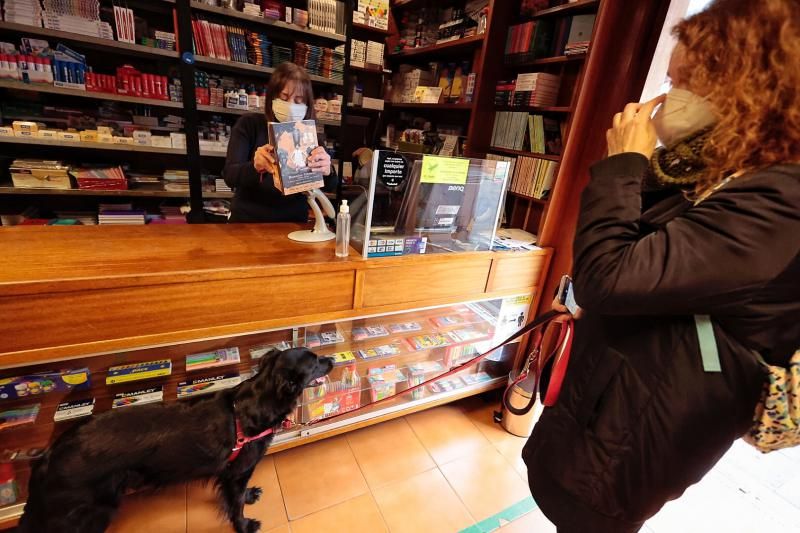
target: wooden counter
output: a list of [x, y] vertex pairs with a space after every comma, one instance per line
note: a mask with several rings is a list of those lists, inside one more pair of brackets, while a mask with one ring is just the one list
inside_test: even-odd
[[195, 225], [131, 227], [15, 227], [0, 229], [0, 369], [4, 368], [204, 338], [500, 296], [536, 292], [551, 256], [549, 249], [526, 252], [480, 252], [411, 256], [364, 260], [353, 251], [349, 259], [336, 259], [333, 243], [303, 244], [292, 242], [285, 236], [299, 226], [282, 225]]

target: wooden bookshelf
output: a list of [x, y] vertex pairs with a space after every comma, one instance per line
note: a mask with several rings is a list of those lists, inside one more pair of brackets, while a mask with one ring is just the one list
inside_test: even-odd
[[383, 67], [375, 66], [366, 66], [362, 67], [357, 65], [350, 64], [350, 70], [353, 71], [370, 73], [381, 74], [385, 73], [385, 69]]
[[561, 155], [539, 153], [524, 151], [492, 146], [489, 149], [494, 152], [512, 156], [522, 156], [554, 161], [561, 161]]
[[385, 106], [401, 109], [418, 109], [441, 110], [458, 110], [467, 111], [473, 109], [473, 103], [438, 103], [434, 104], [422, 103], [400, 103], [386, 102]]
[[462, 49], [467, 49], [472, 46], [476, 46], [484, 41], [485, 36], [483, 33], [431, 46], [408, 49], [403, 50], [397, 53], [391, 53], [388, 57], [395, 59], [399, 59], [413, 57], [419, 57], [438, 54], [448, 52], [462, 51]]
[[534, 15], [534, 18], [538, 18], [550, 16], [565, 16], [587, 12], [591, 12], [597, 10], [600, 0], [577, 0], [579, 1], [564, 4], [557, 6], [537, 11]]
[[281, 21], [268, 18], [248, 15], [233, 9], [212, 6], [199, 1], [191, 0], [191, 8], [196, 11], [200, 11], [217, 15], [249, 22], [266, 26], [272, 29], [278, 29], [290, 34], [298, 34], [331, 40], [341, 43], [346, 41], [346, 36], [298, 26]]
[[[195, 63], [200, 66], [240, 73], [270, 75], [274, 72], [274, 68], [251, 64], [214, 58], [207, 56], [195, 55]], [[338, 80], [309, 74], [309, 78], [314, 82], [337, 86], [341, 86], [344, 84], [343, 80]]]
[[381, 35], [385, 36], [387, 35], [391, 35], [391, 31], [377, 28], [364, 24], [352, 22], [352, 28]]
[[[560, 64], [570, 62], [577, 62], [585, 60], [587, 54], [568, 55], [534, 59], [521, 58], [517, 61], [515, 55], [509, 55], [505, 56], [505, 61], [507, 65], [515, 67], [521, 67]], [[526, 54], [516, 54], [521, 56], [528, 55]]]
[[[198, 111], [218, 114], [239, 115], [244, 115], [254, 113], [261, 113], [262, 111], [247, 110], [230, 108], [220, 106], [202, 105], [198, 104], [197, 107]], [[317, 118], [315, 122], [328, 126], [341, 126], [341, 120], [330, 120]]]
[[[48, 188], [35, 189], [19, 188], [8, 185], [0, 186], [0, 195], [13, 195], [34, 196], [38, 195], [55, 196], [94, 196], [98, 197], [165, 198], [189, 198], [189, 192], [183, 192], [156, 190], [139, 190], [135, 189], [123, 190], [67, 189], [46, 189]], [[204, 193], [204, 198], [211, 198], [210, 194], [218, 194], [227, 196], [217, 196], [221, 198], [233, 197], [232, 193]]]
[[509, 190], [508, 193], [509, 194], [526, 200], [540, 205], [546, 205], [549, 201], [546, 199], [542, 199], [523, 194]]
[[14, 90], [86, 98], [100, 100], [121, 102], [176, 109], [183, 109], [183, 103], [169, 101], [115, 94], [64, 88], [42, 83], [25, 83], [20, 81], [10, 80], [0, 80], [0, 88]]
[[178, 59], [178, 52], [140, 45], [127, 43], [80, 34], [8, 22], [0, 22], [0, 31], [34, 35], [49, 38], [63, 40], [84, 47], [104, 51], [112, 50], [118, 53], [137, 57], [150, 58]]
[[536, 113], [572, 113], [572, 108], [568, 106], [507, 106], [495, 106], [495, 111], [514, 111]]
[[77, 150], [87, 149], [92, 150], [117, 151], [172, 155], [186, 155], [186, 150], [178, 148], [167, 148], [129, 144], [119, 144], [92, 142], [75, 142], [37, 138], [15, 137], [0, 137], [0, 144], [9, 144], [63, 148]]

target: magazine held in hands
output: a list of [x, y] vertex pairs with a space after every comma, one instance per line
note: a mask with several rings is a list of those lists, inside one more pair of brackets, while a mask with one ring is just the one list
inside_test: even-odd
[[278, 171], [273, 177], [275, 187], [285, 195], [293, 194], [324, 187], [324, 178], [321, 173], [312, 171], [307, 162], [311, 153], [318, 145], [317, 131], [314, 120], [304, 120], [291, 122], [279, 123], [270, 122], [268, 126], [270, 143], [275, 149], [278, 166]]

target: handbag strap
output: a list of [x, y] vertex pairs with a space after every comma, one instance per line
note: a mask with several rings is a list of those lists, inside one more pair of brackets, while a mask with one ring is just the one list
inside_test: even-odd
[[708, 373], [716, 373], [721, 372], [721, 364], [715, 335], [711, 321], [710, 316], [706, 315], [695, 315], [694, 318], [697, 334], [702, 362], [704, 371]]

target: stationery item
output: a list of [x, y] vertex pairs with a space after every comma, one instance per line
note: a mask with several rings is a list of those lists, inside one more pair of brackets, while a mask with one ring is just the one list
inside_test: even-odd
[[462, 388], [466, 385], [461, 378], [457, 377], [452, 377], [454, 378], [445, 379], [437, 381], [429, 385], [430, 390], [435, 393], [449, 392], [455, 390]]
[[355, 355], [353, 351], [344, 351], [335, 353], [330, 356], [334, 359], [334, 364], [341, 364], [350, 362], [356, 359]]
[[234, 373], [227, 374], [204, 378], [199, 378], [187, 381], [180, 382], [177, 387], [177, 398], [183, 398], [207, 394], [236, 386], [243, 380], [241, 375]]
[[[409, 388], [424, 382], [427, 374], [435, 372], [440, 372], [444, 370], [442, 364], [437, 361], [423, 361], [410, 364], [408, 367], [409, 377]], [[411, 392], [412, 399], [417, 400], [424, 397], [424, 388], [420, 388]]]
[[461, 378], [467, 386], [485, 382], [493, 379], [488, 373], [484, 372], [480, 372], [473, 374], [468, 374], [461, 376]]
[[461, 315], [448, 315], [446, 316], [438, 317], [434, 317], [430, 319], [433, 324], [437, 327], [446, 327], [468, 323], [465, 317]]
[[240, 362], [240, 356], [238, 347], [226, 348], [213, 351], [190, 355], [186, 355], [186, 371], [192, 371], [234, 364]]
[[393, 324], [389, 326], [391, 333], [400, 333], [418, 331], [422, 329], [420, 324], [417, 322], [407, 322], [403, 323]]
[[106, 379], [106, 385], [110, 385], [134, 381], [156, 378], [170, 375], [172, 371], [172, 364], [170, 359], [160, 360], [109, 367]]
[[41, 404], [36, 404], [34, 405], [0, 412], [0, 431], [20, 426], [34, 423], [38, 415]]
[[324, 379], [322, 384], [318, 386], [305, 388], [303, 392], [303, 417], [306, 422], [318, 420], [357, 409], [361, 402], [361, 380], [354, 365], [350, 365], [343, 368], [340, 380], [336, 381], [328, 381], [327, 375]]
[[116, 393], [112, 400], [112, 409], [137, 405], [142, 405], [159, 402], [163, 401], [163, 386], [159, 386], [140, 389], [130, 392]]
[[369, 359], [396, 355], [400, 353], [400, 347], [396, 344], [386, 344], [374, 348], [359, 350], [358, 355], [363, 359]]
[[0, 400], [21, 398], [55, 392], [67, 392], [71, 390], [87, 390], [90, 386], [89, 378], [90, 374], [88, 367], [80, 369], [66, 370], [59, 372], [45, 372], [10, 378], [0, 379]]
[[278, 171], [273, 175], [273, 184], [283, 195], [288, 195], [324, 187], [324, 180], [321, 173], [311, 170], [308, 164], [308, 159], [312, 151], [319, 146], [315, 120], [302, 120], [294, 122], [268, 123], [270, 144], [275, 147]]
[[458, 329], [450, 332], [447, 334], [452, 337], [455, 342], [464, 342], [480, 340], [486, 339], [489, 336], [486, 332], [478, 330], [467, 328], [462, 329]]
[[359, 341], [367, 339], [377, 338], [389, 335], [389, 331], [383, 326], [368, 326], [366, 327], [361, 327], [353, 328], [352, 335], [353, 340]]
[[371, 398], [373, 402], [379, 401], [395, 394], [396, 390], [397, 384], [406, 381], [406, 376], [394, 365], [390, 365], [382, 368], [373, 368], [369, 370], [368, 378], [371, 388]]
[[57, 407], [53, 420], [57, 422], [65, 420], [74, 419], [92, 415], [95, 404], [95, 398], [89, 398], [91, 399], [77, 400], [60, 403]]
[[417, 351], [448, 346], [453, 343], [452, 339], [444, 335], [438, 334], [432, 334], [430, 335], [422, 335], [408, 338], [406, 341], [411, 349]]
[[0, 463], [0, 506], [10, 505], [15, 503], [19, 496], [19, 490], [15, 475], [15, 471], [13, 465], [9, 463]]
[[291, 348], [291, 344], [285, 341], [279, 341], [281, 342], [270, 344], [265, 344], [251, 347], [249, 351], [251, 359], [259, 359], [268, 353], [273, 349], [281, 351]]

